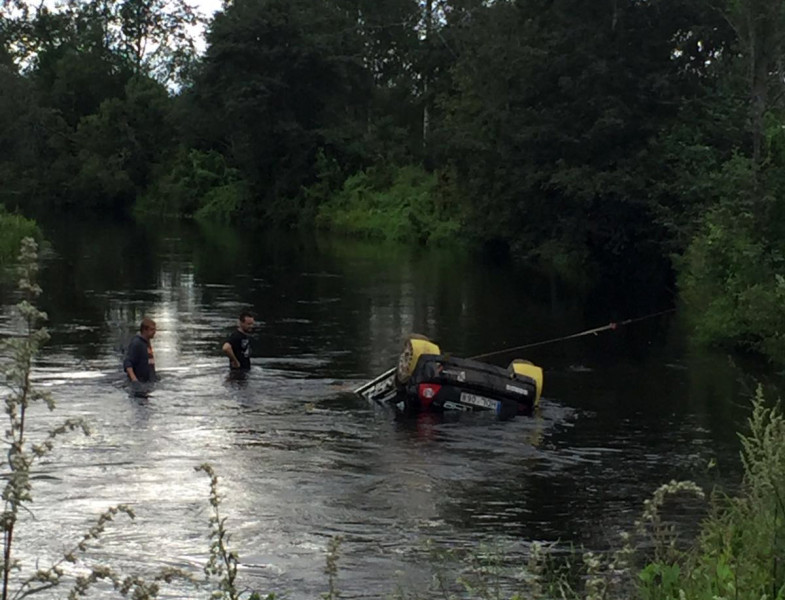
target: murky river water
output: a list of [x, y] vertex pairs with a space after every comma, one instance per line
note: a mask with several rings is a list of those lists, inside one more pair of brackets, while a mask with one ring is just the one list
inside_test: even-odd
[[[669, 314], [603, 333], [490, 358], [503, 366], [516, 357], [532, 359], [546, 370], [544, 399], [540, 414], [503, 423], [483, 414], [404, 420], [351, 394], [353, 388], [392, 365], [405, 332], [424, 332], [459, 357], [562, 336], [667, 308], [667, 295], [632, 282], [613, 290], [576, 290], [554, 278], [445, 251], [410, 250], [343, 241], [134, 226], [83, 225], [54, 228], [41, 279], [52, 335], [34, 375], [37, 383], [51, 390], [59, 406], [53, 414], [37, 408], [31, 416], [31, 437], [70, 417], [83, 417], [94, 428], [91, 437], [70, 434], [36, 472], [32, 515], [26, 515], [16, 543], [26, 570], [57, 556], [109, 506], [126, 502], [137, 512], [134, 523], [119, 518], [87, 555], [121, 570], [145, 574], [172, 565], [199, 575], [208, 555], [209, 481], [193, 468], [208, 461], [221, 476], [222, 512], [241, 563], [240, 585], [296, 598], [318, 598], [326, 589], [325, 548], [331, 536], [343, 536], [338, 584], [344, 598], [385, 597], [399, 586], [423, 592], [433, 569], [424, 542], [464, 550], [488, 544], [515, 561], [532, 539], [606, 547], [640, 514], [641, 504], [660, 483], [688, 477], [708, 486], [719, 476], [705, 467], [716, 457], [721, 479], [738, 475], [736, 431], [746, 416], [748, 388], [727, 359], [690, 348], [677, 317]], [[159, 324], [154, 344], [161, 380], [148, 402], [129, 397], [120, 367], [122, 351], [145, 314]], [[219, 347], [245, 307], [258, 314], [252, 371], [245, 382], [227, 381], [227, 362]], [[165, 587], [164, 598], [208, 597], [183, 583]], [[11, 328], [9, 287], [3, 287], [2, 330]]]

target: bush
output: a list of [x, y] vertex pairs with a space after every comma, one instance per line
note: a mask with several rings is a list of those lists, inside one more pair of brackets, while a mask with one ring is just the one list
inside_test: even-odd
[[211, 189], [201, 198], [200, 206], [193, 215], [197, 220], [207, 223], [218, 223], [227, 224], [232, 222], [238, 215], [246, 197], [248, 196], [246, 184], [241, 181], [234, 181]]
[[204, 152], [194, 149], [181, 148], [173, 160], [162, 168], [164, 172], [158, 176], [155, 182], [146, 193], [137, 200], [134, 210], [137, 214], [153, 214], [157, 216], [182, 217], [194, 217], [206, 220], [216, 220], [227, 223], [235, 218], [248, 196], [246, 185], [241, 180], [238, 171], [228, 166], [223, 155], [213, 151]]
[[727, 164], [720, 186], [726, 190], [725, 199], [705, 215], [700, 233], [694, 238], [683, 256], [676, 259], [679, 286], [697, 339], [704, 343], [747, 350], [764, 354], [776, 362], [785, 363], [785, 280], [782, 275], [785, 264], [784, 248], [773, 233], [782, 219], [776, 217], [779, 201], [769, 196], [753, 197], [756, 179], [748, 160], [736, 157]]
[[375, 167], [358, 173], [348, 178], [340, 191], [319, 207], [316, 222], [319, 227], [342, 233], [374, 238], [430, 244], [441, 244], [455, 239], [461, 230], [462, 211], [438, 184], [438, 176], [416, 166], [399, 167]]
[[18, 252], [22, 239], [28, 237], [40, 240], [42, 236], [39, 228], [35, 221], [26, 218], [20, 215], [7, 212], [4, 207], [0, 204], [0, 264], [6, 263], [15, 258]]

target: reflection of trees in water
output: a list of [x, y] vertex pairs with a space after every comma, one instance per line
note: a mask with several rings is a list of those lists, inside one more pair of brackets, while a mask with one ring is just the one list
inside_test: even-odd
[[[149, 314], [160, 323], [155, 345], [159, 361], [168, 366], [177, 365], [184, 353], [216, 357], [215, 343], [230, 330], [241, 308], [255, 311], [260, 325], [254, 344], [255, 356], [318, 355], [329, 360], [324, 369], [369, 376], [389, 366], [396, 358], [405, 335], [416, 331], [437, 340], [443, 351], [468, 356], [570, 334], [602, 323], [585, 321], [586, 315], [603, 313], [585, 305], [591, 294], [567, 285], [551, 273], [485, 261], [459, 250], [418, 248], [289, 232], [244, 232], [235, 228], [190, 224], [170, 225], [159, 223], [74, 224], [65, 222], [46, 228], [55, 252], [43, 274], [44, 300], [54, 327], [54, 344], [73, 345], [78, 358], [115, 360], [133, 335], [143, 315]], [[574, 363], [576, 348], [590, 352], [650, 353], [648, 340], [613, 333], [614, 341], [603, 346], [566, 344], [495, 356], [489, 361], [504, 365], [514, 358], [527, 358], [545, 366]]]
[[[135, 332], [143, 315], [159, 313], [164, 324], [177, 320], [176, 314], [187, 312], [199, 302], [195, 296], [190, 264], [180, 258], [180, 248], [188, 243], [187, 238], [169, 230], [168, 238], [135, 223], [106, 223], [96, 224], [67, 222], [53, 225], [45, 230], [54, 254], [45, 263], [42, 275], [42, 285], [45, 291], [43, 302], [49, 313], [53, 331], [52, 345], [69, 345], [78, 358], [117, 360]], [[167, 334], [178, 329], [169, 328], [157, 337], [157, 343], [173, 349], [179, 345], [175, 339], [168, 343]]]
[[154, 241], [142, 230], [137, 230], [126, 225], [61, 221], [44, 227], [45, 235], [51, 244], [53, 253], [44, 260], [41, 281], [44, 292], [42, 304], [49, 314], [52, 336], [51, 345], [72, 345], [75, 355], [83, 359], [101, 358], [105, 354], [107, 338], [115, 345], [120, 342], [112, 325], [106, 321], [109, 296], [138, 289], [149, 289], [154, 272]]
[[[453, 249], [400, 249], [383, 254], [360, 250], [354, 255], [345, 243], [336, 245], [338, 254], [347, 258], [342, 265], [348, 288], [355, 290], [354, 296], [360, 303], [354, 310], [363, 316], [358, 321], [368, 373], [388, 366], [398, 353], [403, 337], [412, 332], [424, 334], [438, 342], [443, 351], [465, 356], [547, 338], [555, 329], [561, 331], [569, 319], [580, 325], [581, 297], [553, 281], [555, 277], [533, 271], [525, 271], [510, 265], [486, 265], [462, 251]], [[506, 364], [516, 356], [502, 356], [498, 362]]]
[[[327, 512], [335, 503], [339, 518], [347, 505], [375, 515], [381, 532], [389, 531], [389, 521], [404, 523], [408, 531], [442, 534], [467, 539], [486, 533], [548, 540], [569, 533], [573, 539], [601, 535], [606, 526], [627, 525], [653, 486], [672, 477], [671, 467], [689, 471], [691, 456], [703, 461], [726, 418], [734, 397], [733, 372], [706, 363], [704, 355], [685, 355], [677, 329], [667, 320], [657, 320], [616, 332], [536, 349], [526, 356], [546, 367], [545, 396], [583, 411], [575, 427], [545, 427], [545, 444], [535, 421], [516, 420], [500, 426], [480, 416], [444, 427], [440, 416], [395, 422], [391, 413], [372, 420], [364, 407], [342, 413], [321, 404], [316, 414], [256, 412], [258, 405], [281, 396], [302, 399], [306, 383], [322, 376], [356, 378], [376, 374], [396, 358], [403, 335], [414, 330], [434, 337], [445, 351], [464, 356], [572, 333], [604, 322], [586, 322], [587, 314], [602, 316], [602, 307], [586, 308], [590, 297], [565, 285], [553, 275], [482, 263], [458, 252], [403, 248], [343, 240], [245, 234], [232, 230], [148, 229], [127, 225], [87, 226], [52, 239], [55, 253], [43, 273], [46, 309], [50, 311], [58, 357], [105, 360], [120, 376], [118, 347], [131, 338], [144, 314], [154, 317], [160, 326], [154, 343], [159, 366], [190, 369], [161, 382], [159, 407], [181, 397], [196, 409], [187, 428], [180, 417], [171, 439], [201, 448], [224, 448], [227, 428], [216, 425], [213, 414], [224, 389], [214, 390], [227, 374], [221, 369], [201, 373], [197, 357], [227, 364], [219, 349], [222, 334], [232, 328], [240, 308], [252, 306], [261, 323], [255, 357], [313, 357], [318, 360], [282, 363], [280, 381], [273, 380], [268, 363], [253, 373], [248, 390], [238, 381], [224, 382], [239, 406], [252, 406], [229, 430], [236, 433], [252, 413], [263, 446], [247, 463], [253, 482], [257, 465], [276, 451], [282, 474], [289, 473], [292, 455], [309, 465], [314, 452], [291, 452], [311, 448], [313, 427], [345, 427], [350, 432], [338, 439], [332, 429], [313, 443], [346, 479], [337, 503], [328, 497], [317, 510]], [[150, 406], [133, 405], [132, 430], [146, 428]], [[261, 504], [286, 497], [254, 488], [253, 501]], [[271, 420], [283, 433], [278, 451], [268, 445]], [[162, 463], [160, 481], [165, 487], [172, 463]], [[314, 490], [323, 490], [324, 472], [313, 477]], [[315, 392], [317, 400], [335, 391]], [[514, 356], [500, 356], [498, 362], [505, 364]], [[369, 489], [368, 473], [377, 477]], [[310, 496], [300, 506], [313, 506]]]

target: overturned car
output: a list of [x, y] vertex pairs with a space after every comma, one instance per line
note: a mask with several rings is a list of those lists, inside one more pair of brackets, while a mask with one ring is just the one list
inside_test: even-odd
[[400, 413], [413, 414], [425, 411], [441, 412], [447, 410], [469, 411], [486, 410], [495, 412], [500, 418], [508, 419], [520, 414], [530, 414], [539, 403], [543, 385], [542, 369], [525, 360], [515, 359], [505, 368], [471, 359], [456, 358], [442, 353], [438, 345], [423, 336], [412, 335], [405, 342], [397, 365], [354, 391], [366, 399], [385, 404], [392, 404]]

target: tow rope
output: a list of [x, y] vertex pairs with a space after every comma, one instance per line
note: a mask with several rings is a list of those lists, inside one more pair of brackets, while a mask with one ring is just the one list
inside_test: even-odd
[[667, 310], [661, 311], [643, 316], [618, 322], [612, 322], [603, 326], [590, 329], [577, 333], [514, 347], [477, 355], [470, 357], [470, 359], [474, 359], [485, 358], [496, 355], [519, 350], [531, 348], [548, 344], [582, 337], [593, 334], [595, 335], [606, 330], [615, 330], [619, 327], [674, 312], [676, 308], [672, 308]]

